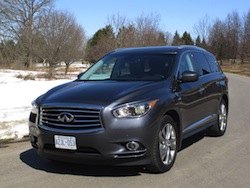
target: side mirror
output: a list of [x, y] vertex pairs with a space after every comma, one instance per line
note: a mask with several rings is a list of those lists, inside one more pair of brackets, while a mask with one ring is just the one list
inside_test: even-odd
[[182, 74], [182, 76], [181, 81], [184, 82], [193, 82], [197, 81], [199, 77], [197, 73], [192, 71], [184, 71]]

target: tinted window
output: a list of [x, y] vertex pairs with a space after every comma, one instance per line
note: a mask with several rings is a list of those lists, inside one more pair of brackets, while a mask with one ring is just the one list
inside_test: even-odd
[[213, 56], [209, 55], [206, 55], [206, 57], [209, 63], [210, 67], [213, 73], [214, 72], [220, 72], [220, 69], [218, 64], [216, 60]]
[[204, 75], [211, 73], [211, 70], [209, 65], [205, 57], [202, 53], [199, 53], [195, 52], [197, 53], [192, 53], [193, 57], [193, 59], [195, 63], [199, 70], [199, 73], [201, 76]]

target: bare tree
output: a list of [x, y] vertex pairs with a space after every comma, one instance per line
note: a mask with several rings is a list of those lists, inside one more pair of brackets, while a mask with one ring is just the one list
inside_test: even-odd
[[245, 59], [250, 57], [250, 8], [248, 12], [244, 17], [243, 20], [243, 25], [241, 39], [241, 62], [243, 63]]
[[171, 45], [173, 38], [172, 34], [171, 33], [167, 31], [165, 34], [165, 39], [166, 45]]
[[41, 18], [52, 6], [54, 0], [0, 0], [0, 18], [1, 22], [0, 29], [0, 34], [6, 38], [10, 38], [16, 42], [18, 42], [24, 53], [26, 53], [26, 58], [27, 64], [32, 65], [33, 53], [34, 36], [40, 28], [42, 19]]
[[221, 61], [221, 65], [223, 63], [222, 61], [226, 56], [226, 49], [225, 45], [226, 37], [226, 28], [225, 23], [218, 19], [217, 19], [211, 27], [209, 34], [208, 40], [209, 48], [210, 46], [209, 50], [215, 54], [217, 58], [217, 59]]
[[127, 16], [122, 16], [118, 14], [119, 15], [112, 15], [112, 16], [108, 18], [108, 24], [112, 29], [113, 34], [115, 38], [115, 48], [118, 48], [131, 47], [133, 42], [132, 42], [134, 38], [135, 34], [135, 29], [131, 22], [125, 17]]
[[194, 32], [198, 35], [196, 36], [200, 36], [201, 37], [201, 41], [203, 40], [207, 41], [208, 39], [210, 29], [211, 25], [210, 23], [210, 19], [208, 15], [205, 15], [204, 18], [200, 19], [199, 22], [194, 25]]
[[92, 38], [88, 41], [86, 53], [86, 59], [91, 62], [94, 62], [102, 56], [108, 52], [117, 48], [132, 47], [160, 45], [165, 45], [170, 42], [170, 37], [169, 33], [162, 32], [159, 26], [160, 20], [160, 16], [152, 14], [146, 15], [142, 14], [141, 16], [137, 18], [134, 22], [129, 22], [126, 18], [119, 15], [117, 16], [112, 16], [108, 22], [111, 23], [104, 28], [97, 31]]
[[116, 48], [129, 47], [141, 46], [158, 45], [165, 45], [168, 41], [170, 39], [165, 37], [169, 37], [168, 33], [164, 34], [160, 29], [159, 25], [160, 21], [160, 16], [158, 15], [153, 14], [145, 15], [143, 14], [134, 20], [134, 22], [128, 20], [125, 16], [121, 16], [118, 14], [119, 15], [114, 15], [108, 19], [108, 23], [112, 28], [115, 36], [116, 42], [115, 40]]
[[122, 16], [118, 14], [119, 15], [113, 15], [109, 17], [108, 18], [108, 22], [109, 23], [105, 24], [111, 26], [113, 31], [114, 35], [118, 35], [118, 34], [120, 30], [120, 28], [127, 27], [129, 24], [130, 26], [130, 23], [126, 17], [127, 16]]
[[235, 63], [235, 61], [239, 53], [239, 47], [240, 35], [241, 23], [240, 18], [238, 12], [234, 11], [231, 13], [229, 13], [227, 17], [225, 22], [226, 24], [226, 42], [227, 58], [232, 60], [232, 63]]
[[71, 14], [58, 11], [54, 11], [54, 12], [50, 14], [48, 18], [46, 18], [47, 22], [45, 23], [45, 27], [41, 28], [38, 35], [36, 39], [37, 43], [35, 50], [36, 54], [42, 59], [46, 60], [49, 64], [50, 69], [49, 70], [49, 76], [52, 77], [57, 64], [63, 61], [66, 63], [66, 74], [68, 69], [68, 68], [75, 60], [80, 59], [80, 55], [84, 49], [83, 48], [85, 37], [84, 30], [80, 26], [76, 24], [76, 20]]
[[68, 28], [68, 32], [69, 31], [65, 37], [66, 38], [65, 45], [64, 45], [62, 58], [66, 66], [65, 71], [65, 73], [66, 75], [71, 64], [75, 63], [74, 62], [82, 60], [84, 58], [84, 54], [86, 43], [86, 38], [84, 30], [81, 26], [77, 24], [73, 17], [70, 19], [72, 19], [71, 23]]
[[137, 46], [136, 33], [136, 29], [133, 24], [130, 24], [130, 25], [126, 27], [124, 26], [120, 28], [118, 33], [116, 37], [117, 39], [117, 47], [120, 48], [133, 47]]
[[124, 16], [122, 16], [118, 14], [119, 15], [112, 15], [112, 16], [108, 18], [108, 24], [112, 29], [113, 33], [115, 37], [115, 48], [131, 47], [135, 46], [135, 35], [136, 33], [134, 25]]
[[147, 46], [160, 45], [164, 45], [166, 44], [165, 40], [162, 36], [162, 33], [164, 32], [161, 31], [159, 26], [160, 22], [160, 16], [158, 15], [150, 14], [145, 16], [143, 13], [142, 15], [138, 17], [135, 21], [135, 26], [137, 33], [137, 45], [140, 46]]

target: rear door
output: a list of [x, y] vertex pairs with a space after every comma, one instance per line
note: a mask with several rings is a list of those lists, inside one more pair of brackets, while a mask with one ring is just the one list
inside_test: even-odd
[[206, 59], [211, 69], [210, 80], [210, 84], [207, 85], [205, 89], [206, 89], [206, 97], [209, 102], [209, 107], [211, 110], [210, 114], [216, 114], [218, 110], [218, 107], [222, 93], [223, 89], [223, 86], [225, 86], [225, 76], [222, 72], [217, 62], [215, 57], [209, 54], [205, 54]]
[[208, 61], [205, 54], [204, 54], [200, 52], [194, 52], [192, 53], [193, 61], [198, 70], [200, 76], [199, 77], [199, 81], [201, 85], [202, 83], [202, 87], [204, 90], [204, 97], [202, 106], [199, 113], [200, 121], [202, 124], [206, 124], [213, 121], [217, 118], [216, 115], [218, 107], [218, 101], [220, 97], [221, 89], [219, 81], [220, 79], [220, 75], [217, 68], [216, 67], [212, 67]]

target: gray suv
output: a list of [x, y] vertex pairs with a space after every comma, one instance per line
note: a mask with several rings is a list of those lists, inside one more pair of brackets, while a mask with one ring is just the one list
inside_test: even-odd
[[228, 96], [228, 80], [220, 68], [214, 56], [204, 49], [192, 46], [165, 46], [163, 47], [151, 47], [120, 49], [107, 54], [85, 72], [78, 75], [77, 80], [55, 87], [39, 97], [32, 103], [33, 107], [29, 119], [29, 126], [30, 138], [32, 146], [37, 149], [38, 154], [47, 158], [55, 160], [88, 164], [129, 165], [144, 165], [153, 172], [165, 172], [171, 169], [176, 158], [177, 152], [181, 147], [183, 139], [205, 130], [210, 134], [216, 136], [221, 136], [226, 132], [229, 101]]

